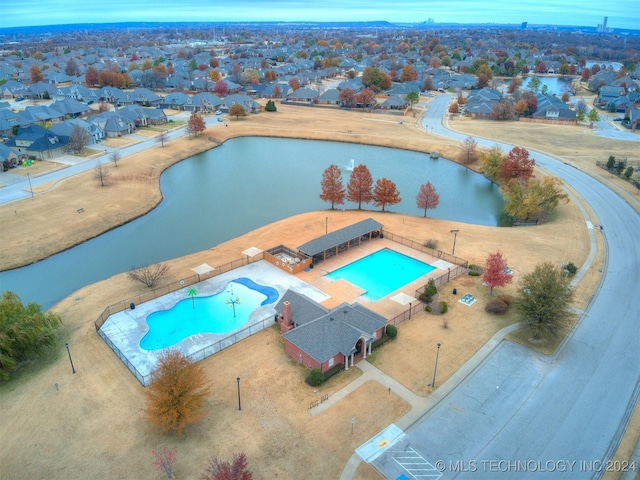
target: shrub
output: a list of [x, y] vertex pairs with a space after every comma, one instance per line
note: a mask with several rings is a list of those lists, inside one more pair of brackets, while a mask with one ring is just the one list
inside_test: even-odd
[[480, 272], [473, 270], [469, 270], [468, 273], [469, 276], [476, 276], [474, 277], [480, 276]]
[[157, 264], [131, 268], [133, 269], [128, 272], [128, 277], [132, 280], [140, 282], [152, 289], [167, 272], [169, 269], [169, 265], [165, 263], [161, 263]]
[[427, 304], [431, 302], [433, 296], [437, 294], [437, 288], [433, 279], [430, 279], [425, 287], [424, 292], [420, 295], [419, 299], [425, 303], [427, 303]]
[[397, 336], [397, 327], [391, 324], [390, 324], [386, 326], [386, 335], [390, 337], [391, 339], [395, 339]]
[[309, 385], [313, 386], [317, 386], [321, 385], [324, 381], [324, 376], [322, 372], [319, 368], [315, 368], [310, 371], [310, 372], [306, 379], [306, 381]]
[[505, 302], [499, 299], [494, 299], [489, 301], [485, 307], [485, 311], [489, 313], [502, 314], [506, 313], [509, 307]]
[[578, 269], [577, 268], [572, 262], [571, 262], [565, 266], [565, 270], [572, 276], [575, 275]]
[[433, 249], [433, 250], [437, 249], [438, 245], [438, 241], [434, 239], [429, 239], [424, 242], [424, 246], [427, 248]]
[[506, 294], [502, 294], [497, 297], [500, 301], [504, 302], [507, 306], [507, 307], [511, 307], [513, 304], [515, 300], [513, 296]]
[[431, 307], [430, 305], [426, 305], [425, 307], [425, 311], [427, 312], [431, 312]]
[[440, 305], [440, 312], [443, 314], [447, 312], [448, 310], [448, 305], [445, 301], [441, 301], [439, 305]]
[[615, 157], [610, 155], [606, 165], [607, 169], [611, 170], [612, 169], [614, 168], [616, 162], [615, 161]]

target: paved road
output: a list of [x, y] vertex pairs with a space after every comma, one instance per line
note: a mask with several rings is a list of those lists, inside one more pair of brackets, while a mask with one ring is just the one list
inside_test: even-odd
[[[640, 297], [638, 293], [640, 265], [640, 215], [622, 198], [598, 181], [570, 166], [532, 150], [537, 163], [572, 186], [589, 204], [604, 227], [603, 235], [606, 241], [608, 257], [601, 284], [595, 297], [572, 334], [553, 357], [547, 357], [505, 341], [455, 389], [405, 432], [405, 436], [373, 461], [373, 465], [390, 480], [404, 475], [410, 478], [420, 478], [407, 467], [406, 458], [418, 457], [442, 471], [425, 470], [426, 478], [600, 478], [604, 471], [602, 467], [613, 455], [640, 395]], [[433, 104], [423, 124], [437, 134], [463, 139], [467, 136], [446, 130], [439, 122], [446, 109], [447, 97], [442, 95]], [[479, 145], [495, 145], [495, 141], [478, 140]], [[502, 144], [502, 148], [507, 152], [513, 146]]]
[[[54, 159], [66, 167], [37, 176], [33, 176], [29, 178], [22, 174], [18, 175], [11, 171], [5, 172], [0, 172], [0, 185], [4, 185], [0, 190], [0, 204], [7, 203], [29, 197], [31, 189], [43, 184], [66, 178], [91, 169], [96, 166], [96, 161], [109, 162], [109, 154], [115, 150], [119, 150], [123, 157], [148, 149], [157, 145], [156, 138], [145, 137], [132, 134], [130, 138], [139, 142], [130, 146], [118, 149], [106, 147], [100, 144], [89, 146], [94, 149], [105, 151], [104, 155], [90, 159], [69, 155], [65, 155]], [[185, 126], [168, 132], [167, 142], [186, 135]], [[218, 126], [223, 127], [225, 122], [218, 122], [218, 117], [208, 116], [204, 118], [207, 127]], [[182, 112], [171, 119], [188, 121], [188, 113]]]

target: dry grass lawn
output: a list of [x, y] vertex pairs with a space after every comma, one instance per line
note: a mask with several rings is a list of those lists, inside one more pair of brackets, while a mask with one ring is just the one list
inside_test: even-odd
[[[70, 343], [77, 373], [73, 376], [63, 347], [47, 365], [30, 368], [14, 381], [0, 386], [0, 471], [2, 478], [23, 479], [54, 478], [162, 478], [152, 465], [151, 450], [166, 445], [178, 450], [177, 479], [197, 479], [211, 454], [227, 459], [237, 452], [245, 452], [256, 479], [336, 479], [355, 448], [407, 412], [410, 405], [375, 382], [369, 382], [319, 416], [308, 414], [308, 402], [331, 395], [361, 372], [352, 368], [315, 390], [302, 382], [306, 371], [284, 354], [279, 333], [273, 327], [201, 362], [213, 386], [202, 423], [186, 428], [183, 438], [158, 434], [144, 421], [144, 389], [96, 333], [92, 322], [108, 305], [146, 290], [122, 274], [83, 288], [54, 306], [64, 321], [63, 337]], [[174, 141], [146, 152], [123, 158], [112, 170], [113, 184], [101, 189], [87, 172], [46, 187], [30, 200], [0, 206], [2, 233], [4, 270], [29, 263], [76, 244], [146, 213], [162, 199], [158, 187], [159, 174], [172, 163], [214, 146], [207, 137], [220, 141], [245, 134], [351, 141], [437, 152], [453, 158], [459, 149], [455, 142], [429, 136], [406, 117], [278, 105], [278, 112], [230, 120], [228, 128], [212, 128], [199, 138]], [[436, 239], [444, 251], [451, 241], [450, 229], [460, 229], [455, 254], [481, 266], [489, 252], [503, 251], [517, 279], [542, 261], [573, 261], [579, 268], [588, 256], [588, 234], [581, 211], [573, 201], [560, 206], [555, 221], [533, 228], [495, 228], [380, 212], [335, 211], [309, 212], [266, 226], [202, 252], [172, 260], [167, 283], [191, 274], [190, 268], [201, 263], [222, 264], [238, 258], [238, 253], [249, 246], [299, 245], [318, 235], [316, 231], [328, 215], [333, 229], [370, 216], [384, 224], [387, 230], [421, 243], [428, 238]], [[463, 276], [441, 289], [440, 299], [448, 302], [450, 309], [444, 317], [421, 313], [399, 326], [399, 340], [385, 345], [371, 358], [375, 365], [421, 396], [430, 394], [425, 382], [434, 363], [436, 341], [443, 343], [437, 375], [441, 384], [499, 329], [517, 320], [510, 314], [500, 318], [483, 312], [489, 294], [478, 277]], [[598, 284], [604, 257], [601, 252], [577, 291], [575, 306], [584, 309]], [[461, 293], [472, 293], [479, 301], [469, 308], [455, 301]], [[583, 133], [578, 129], [566, 134], [579, 151]], [[367, 465], [360, 467], [356, 479], [378, 478]], [[242, 412], [237, 409], [236, 379], [241, 376]], [[495, 293], [515, 293], [516, 283]], [[601, 155], [608, 155], [608, 145], [602, 144]], [[353, 435], [349, 419], [357, 418]], [[588, 146], [582, 153], [595, 156]], [[518, 135], [526, 138], [526, 125]], [[600, 253], [603, 241], [597, 236]]]

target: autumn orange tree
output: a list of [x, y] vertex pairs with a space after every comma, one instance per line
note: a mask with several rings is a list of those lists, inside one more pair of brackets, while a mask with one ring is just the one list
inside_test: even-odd
[[427, 213], [427, 209], [434, 209], [438, 206], [439, 202], [439, 195], [434, 187], [429, 180], [426, 183], [421, 185], [416, 199], [417, 208], [424, 209], [424, 216], [426, 219]]
[[358, 209], [362, 210], [362, 203], [369, 203], [372, 199], [372, 188], [373, 182], [371, 174], [367, 167], [363, 163], [354, 168], [347, 186], [347, 198], [348, 200], [358, 204]]
[[245, 453], [235, 454], [231, 462], [221, 460], [216, 457], [211, 457], [200, 480], [252, 480], [252, 473], [248, 468]]
[[187, 124], [187, 132], [191, 135], [196, 136], [204, 131], [206, 127], [205, 123], [202, 117], [197, 113], [193, 112], [190, 117]]
[[499, 173], [500, 179], [506, 182], [513, 179], [517, 180], [521, 185], [529, 181], [533, 174], [535, 163], [534, 159], [529, 158], [529, 151], [524, 148], [515, 146], [503, 160], [500, 166]]
[[201, 409], [205, 399], [209, 392], [206, 376], [202, 368], [189, 360], [178, 351], [168, 351], [160, 356], [157, 367], [152, 374], [152, 380], [145, 392], [146, 398], [146, 418], [155, 426], [165, 432], [176, 430], [178, 436], [181, 436], [186, 425], [197, 422], [202, 418], [203, 414]]
[[35, 83], [44, 81], [44, 76], [40, 68], [37, 64], [32, 64], [30, 68], [30, 79], [31, 83]]
[[331, 209], [333, 210], [335, 205], [344, 204], [345, 195], [345, 189], [340, 169], [337, 165], [332, 164], [323, 172], [323, 176], [321, 184], [322, 191], [320, 198], [324, 201], [331, 202]]
[[229, 115], [231, 116], [235, 116], [237, 121], [241, 115], [242, 116], [246, 116], [247, 114], [245, 109], [244, 106], [238, 103], [234, 103], [230, 108], [229, 111]]
[[384, 213], [386, 205], [394, 205], [400, 203], [401, 199], [399, 192], [395, 183], [388, 179], [383, 178], [377, 180], [373, 190], [373, 197], [374, 205], [378, 207], [382, 206], [382, 210]]
[[490, 296], [492, 296], [493, 289], [496, 287], [502, 287], [510, 283], [511, 283], [513, 277], [508, 273], [507, 266], [507, 261], [503, 256], [501, 252], [495, 252], [488, 255], [483, 276], [483, 283], [490, 287]]

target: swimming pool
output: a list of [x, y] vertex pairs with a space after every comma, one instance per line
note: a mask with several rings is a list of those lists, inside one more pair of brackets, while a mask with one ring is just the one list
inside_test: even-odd
[[218, 334], [230, 332], [243, 326], [248, 321], [251, 314], [256, 308], [275, 302], [280, 294], [274, 288], [257, 284], [250, 279], [242, 277], [230, 282], [217, 294], [204, 297], [193, 296], [180, 300], [171, 309], [156, 311], [147, 316], [146, 320], [149, 329], [140, 342], [140, 348], [147, 350], [155, 350], [170, 347], [190, 336], [202, 333], [211, 333]]
[[367, 291], [364, 296], [370, 300], [376, 301], [407, 284], [432, 271], [437, 268], [390, 249], [382, 249], [377, 252], [342, 267], [326, 275], [331, 280], [343, 279]]

